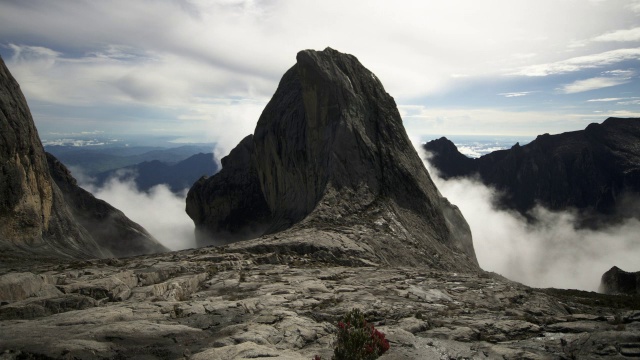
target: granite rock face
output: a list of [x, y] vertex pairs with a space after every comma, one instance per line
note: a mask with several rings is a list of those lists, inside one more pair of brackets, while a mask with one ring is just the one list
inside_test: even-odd
[[267, 228], [271, 218], [271, 212], [264, 198], [261, 190], [255, 162], [253, 135], [249, 135], [244, 139], [231, 151], [229, 155], [221, 159], [222, 169], [214, 176], [201, 178], [193, 185], [187, 195], [186, 210], [196, 225], [196, 239], [201, 246], [212, 243], [211, 234], [215, 234], [215, 243], [220, 244], [254, 238], [263, 234]]
[[430, 161], [444, 178], [478, 175], [481, 182], [496, 188], [504, 194], [499, 201], [502, 207], [513, 209], [525, 214], [538, 203], [552, 210], [575, 208], [588, 214], [593, 213], [615, 218], [632, 216], [640, 219], [640, 208], [632, 205], [640, 194], [640, 118], [609, 118], [601, 124], [591, 124], [584, 130], [554, 135], [541, 135], [529, 144], [522, 146], [518, 144], [507, 150], [496, 151], [476, 159], [470, 159], [459, 153], [453, 143], [445, 138], [429, 142], [423, 147], [433, 155]]
[[0, 58], [0, 259], [5, 264], [26, 262], [30, 263], [49, 258], [69, 258], [82, 259], [127, 256], [168, 251], [140, 226], [130, 220], [119, 211], [103, 201], [97, 199], [79, 187], [67, 169], [51, 155], [46, 154], [41, 143], [27, 104], [18, 84]]
[[76, 222], [65, 202], [62, 193], [49, 174], [46, 156], [25, 99], [18, 84], [12, 76], [3, 61], [0, 58], [0, 233], [0, 246], [3, 250], [2, 255], [3, 260], [10, 261], [14, 254], [30, 254], [34, 256], [44, 256], [85, 258], [111, 256], [109, 252], [100, 248], [87, 231]]
[[623, 359], [640, 355], [640, 297], [549, 289], [533, 289], [489, 273], [461, 273], [413, 267], [346, 266], [325, 261], [321, 254], [298, 255], [273, 252], [257, 254], [236, 250], [229, 245], [128, 258], [42, 265], [0, 275], [0, 353], [3, 359], [292, 359], [331, 358], [337, 322], [349, 309], [358, 308], [374, 326], [385, 334], [392, 347], [379, 360], [408, 359]]
[[223, 170], [209, 179], [201, 179], [190, 191], [187, 200], [187, 211], [196, 224], [198, 238], [201, 243], [214, 242], [219, 238], [226, 242], [266, 235], [250, 244], [255, 250], [276, 247], [306, 251], [323, 249], [330, 253], [337, 248], [353, 251], [374, 262], [390, 264], [420, 264], [442, 268], [471, 270], [477, 268], [469, 227], [458, 209], [440, 195], [407, 136], [394, 100], [384, 89], [377, 77], [363, 66], [355, 57], [328, 48], [323, 51], [304, 50], [298, 53], [296, 64], [285, 73], [273, 97], [264, 110], [253, 135], [244, 139], [223, 162]]
[[128, 218], [119, 210], [102, 200], [95, 198], [92, 194], [78, 186], [68, 169], [51, 154], [46, 153], [48, 165], [52, 179], [61, 190], [65, 200], [68, 205], [75, 220], [86, 229], [101, 248], [106, 250], [117, 257], [133, 256], [137, 255], [164, 252], [169, 250], [161, 244], [141, 226]]
[[615, 266], [611, 268], [611, 269], [604, 273], [601, 279], [601, 283], [599, 288], [599, 292], [607, 294], [617, 294], [640, 295], [640, 272], [627, 272]]

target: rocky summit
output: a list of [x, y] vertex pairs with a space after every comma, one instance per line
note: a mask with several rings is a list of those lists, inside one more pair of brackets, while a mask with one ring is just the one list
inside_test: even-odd
[[284, 74], [275, 93], [260, 117], [254, 133], [246, 138], [223, 159], [221, 172], [209, 178], [202, 178], [190, 189], [187, 199], [187, 212], [196, 225], [196, 236], [200, 244], [221, 244], [250, 239], [255, 240], [233, 244], [236, 248], [245, 248], [255, 252], [282, 251], [323, 254], [338, 261], [345, 254], [352, 254], [372, 264], [401, 265], [418, 265], [436, 269], [473, 271], [478, 269], [469, 228], [459, 210], [440, 195], [406, 134], [394, 100], [386, 91], [377, 77], [352, 56], [328, 48], [323, 51], [306, 50], [297, 53], [297, 63]]
[[167, 250], [137, 224], [125, 217], [122, 213], [78, 187], [68, 170], [54, 158], [45, 154], [26, 101], [17, 82], [0, 58], [0, 259], [0, 264], [5, 267], [12, 263], [35, 262], [42, 260], [60, 258], [83, 259], [130, 255]]
[[429, 142], [423, 146], [432, 156], [430, 162], [444, 178], [477, 176], [485, 184], [497, 188], [502, 195], [498, 203], [503, 207], [516, 210], [526, 215], [537, 203], [553, 210], [578, 209], [590, 218], [588, 226], [593, 226], [596, 220], [616, 220], [627, 217], [640, 218], [640, 208], [636, 204], [640, 199], [640, 118], [609, 118], [601, 124], [593, 123], [583, 130], [553, 135], [546, 134], [538, 136], [534, 141], [523, 146], [516, 144], [511, 149], [496, 151], [476, 159], [471, 159], [461, 154], [450, 140], [443, 138]]

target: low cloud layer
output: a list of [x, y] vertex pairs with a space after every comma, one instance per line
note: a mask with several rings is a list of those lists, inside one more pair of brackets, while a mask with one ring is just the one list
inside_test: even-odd
[[186, 190], [180, 195], [173, 194], [166, 185], [159, 185], [152, 188], [148, 193], [138, 190], [132, 177], [126, 180], [116, 177], [109, 179], [103, 187], [99, 188], [90, 183], [90, 179], [83, 177], [76, 171], [73, 175], [79, 179], [81, 186], [91, 192], [94, 196], [107, 202], [124, 213], [128, 217], [142, 226], [161, 243], [171, 250], [178, 250], [195, 247], [194, 224], [185, 211]]
[[472, 231], [475, 250], [481, 267], [485, 270], [492, 271], [530, 286], [539, 287], [569, 288], [593, 291], [597, 290], [602, 274], [615, 265], [626, 271], [640, 271], [640, 245], [640, 220], [630, 219], [621, 224], [596, 231], [585, 229], [575, 229], [576, 215], [571, 212], [557, 212], [538, 207], [531, 212], [537, 220], [536, 225], [531, 225], [520, 215], [514, 212], [498, 210], [492, 206], [493, 200], [497, 195], [496, 191], [472, 179], [462, 179], [444, 180], [437, 176], [437, 172], [425, 161], [428, 170], [441, 193], [460, 208]]

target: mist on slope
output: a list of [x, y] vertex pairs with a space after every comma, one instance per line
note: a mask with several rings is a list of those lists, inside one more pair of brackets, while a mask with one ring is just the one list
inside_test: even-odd
[[141, 191], [136, 187], [135, 178], [130, 176], [126, 177], [124, 173], [119, 173], [106, 181], [102, 187], [97, 187], [92, 183], [91, 178], [82, 175], [82, 172], [72, 168], [72, 173], [78, 180], [80, 186], [90, 192], [97, 198], [102, 199], [121, 211], [129, 218], [142, 226], [153, 236], [165, 246], [171, 250], [178, 250], [195, 247], [194, 224], [185, 211], [185, 201], [188, 188], [179, 194], [174, 194], [167, 186], [163, 184], [152, 187], [148, 192]]
[[570, 211], [551, 211], [541, 206], [536, 207], [531, 213], [537, 221], [528, 222], [517, 212], [496, 209], [492, 204], [498, 193], [475, 179], [465, 178], [445, 180], [439, 177], [435, 168], [431, 167], [428, 161], [428, 155], [420, 146], [416, 146], [432, 178], [441, 193], [460, 209], [471, 228], [475, 250], [480, 266], [485, 270], [498, 273], [510, 279], [535, 287], [544, 287], [567, 288], [596, 291], [599, 285], [602, 274], [615, 265], [626, 271], [640, 271], [640, 222], [636, 219], [629, 219], [620, 224], [596, 230], [576, 229], [577, 215]]

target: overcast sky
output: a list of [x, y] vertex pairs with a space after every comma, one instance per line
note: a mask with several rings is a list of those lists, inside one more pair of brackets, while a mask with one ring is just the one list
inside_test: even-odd
[[590, 0], [479, 1], [475, 0], [407, 1], [201, 0], [145, 1], [118, 0], [96, 1], [4, 0], [0, 2], [0, 53], [25, 93], [41, 134], [102, 131], [106, 134], [132, 133], [179, 136], [194, 141], [219, 141], [227, 150], [254, 129], [261, 110], [274, 92], [281, 75], [294, 64], [298, 50], [332, 48], [352, 54], [377, 75], [397, 103], [411, 137], [420, 138], [460, 134], [532, 135], [581, 129], [591, 122], [602, 122], [607, 116], [640, 117], [640, 1]]

